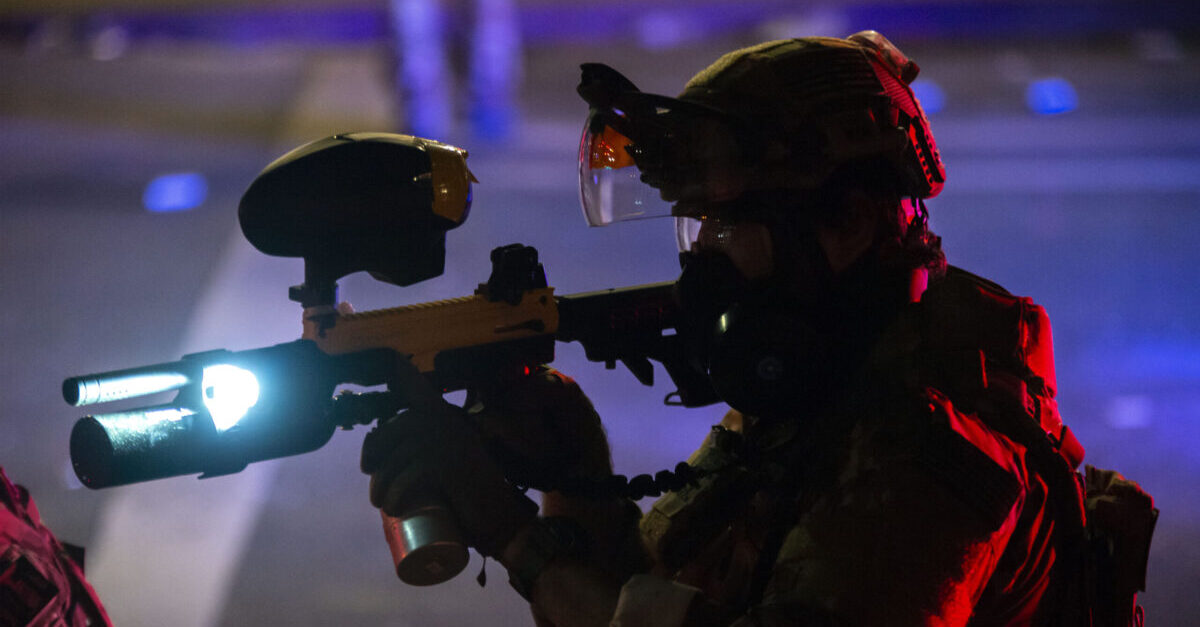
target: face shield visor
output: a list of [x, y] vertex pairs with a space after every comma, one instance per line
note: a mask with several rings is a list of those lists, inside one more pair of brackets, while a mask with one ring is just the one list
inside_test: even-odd
[[621, 221], [675, 215], [700, 215], [700, 207], [735, 199], [747, 190], [757, 145], [757, 135], [738, 119], [703, 105], [636, 91], [612, 95], [603, 106], [593, 106], [583, 129], [579, 152], [579, 175], [581, 204], [589, 225], [599, 226]]

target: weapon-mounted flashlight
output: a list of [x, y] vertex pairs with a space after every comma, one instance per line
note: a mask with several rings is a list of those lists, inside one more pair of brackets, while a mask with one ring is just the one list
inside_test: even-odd
[[329, 357], [305, 339], [266, 348], [237, 352], [218, 350], [186, 356], [180, 361], [137, 369], [75, 377], [64, 382], [64, 399], [76, 405], [132, 398], [175, 389], [179, 392], [170, 403], [87, 416], [76, 423], [70, 441], [72, 464], [80, 480], [89, 487], [96, 488], [193, 473], [211, 476], [236, 472], [251, 462], [307, 452], [326, 444], [336, 426], [328, 415], [333, 389], [346, 372], [345, 364], [357, 357]]

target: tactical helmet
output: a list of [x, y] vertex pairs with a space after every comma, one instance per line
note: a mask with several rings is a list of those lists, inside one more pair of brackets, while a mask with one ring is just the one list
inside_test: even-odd
[[581, 140], [579, 159], [580, 193], [585, 215], [592, 226], [658, 215], [699, 216], [698, 207], [710, 209], [717, 203], [733, 201], [751, 192], [819, 189], [840, 166], [859, 160], [881, 157], [896, 174], [900, 194], [921, 199], [938, 195], [946, 177], [928, 121], [910, 86], [920, 69], [878, 32], [864, 30], [845, 39], [814, 37], [767, 42], [728, 53], [691, 79], [677, 99], [645, 93], [609, 66], [585, 63], [578, 92], [592, 106]]

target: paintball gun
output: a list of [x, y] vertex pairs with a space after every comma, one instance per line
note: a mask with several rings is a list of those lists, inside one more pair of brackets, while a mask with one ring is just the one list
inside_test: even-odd
[[[398, 359], [409, 359], [439, 389], [447, 393], [500, 380], [554, 360], [555, 341], [580, 341], [589, 360], [627, 366], [644, 385], [653, 383], [652, 359], [661, 362], [678, 388], [665, 402], [693, 407], [718, 401], [704, 370], [675, 332], [680, 316], [669, 282], [561, 296], [549, 287], [535, 248], [514, 244], [491, 251], [492, 274], [471, 296], [350, 314], [337, 310], [337, 279], [362, 270], [379, 280], [405, 287], [438, 276], [444, 271], [446, 232], [464, 223], [470, 211], [472, 181], [465, 150], [430, 140], [387, 133], [356, 133], [332, 136], [299, 147], [269, 164], [245, 192], [239, 207], [239, 224], [250, 243], [266, 254], [304, 259], [304, 283], [290, 288], [289, 297], [303, 307], [303, 337], [292, 342], [246, 351], [217, 350], [187, 355], [179, 361], [67, 378], [63, 383], [64, 400], [75, 407], [176, 391], [169, 403], [83, 417], [71, 430], [70, 453], [75, 473], [86, 487], [101, 488], [199, 472], [201, 478], [240, 472], [248, 463], [311, 452], [327, 443], [336, 429], [368, 424], [406, 408], [406, 401], [391, 385]], [[396, 520], [403, 547], [392, 546], [400, 577], [410, 583], [437, 583], [465, 567], [466, 550], [442, 540], [446, 513], [428, 509]], [[386, 389], [359, 393], [336, 389], [347, 384]], [[402, 568], [402, 557], [426, 553]]]

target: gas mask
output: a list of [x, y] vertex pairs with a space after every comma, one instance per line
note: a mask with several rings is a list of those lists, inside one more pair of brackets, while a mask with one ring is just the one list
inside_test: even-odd
[[751, 281], [745, 279], [728, 256], [718, 251], [700, 250], [680, 253], [682, 272], [675, 287], [682, 314], [679, 332], [696, 360], [706, 368], [715, 391], [728, 405], [746, 414], [767, 418], [785, 418], [796, 414], [799, 408], [820, 406], [841, 387], [858, 359], [842, 350], [828, 327], [822, 306], [830, 292], [828, 263], [817, 247], [811, 264], [821, 264], [804, 270], [810, 281], [798, 292], [796, 279], [778, 271], [766, 279]]

